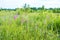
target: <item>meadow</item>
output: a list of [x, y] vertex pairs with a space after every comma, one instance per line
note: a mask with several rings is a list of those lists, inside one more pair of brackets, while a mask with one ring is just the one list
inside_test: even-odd
[[40, 11], [36, 12], [27, 12], [27, 11], [22, 13], [22, 12], [18, 14], [17, 11], [0, 11], [0, 40], [60, 40], [60, 14], [59, 13], [55, 13], [47, 11], [43, 11], [39, 12]]

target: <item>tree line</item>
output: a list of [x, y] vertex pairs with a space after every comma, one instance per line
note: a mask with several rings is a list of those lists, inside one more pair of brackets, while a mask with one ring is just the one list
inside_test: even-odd
[[7, 11], [5, 10], [10, 11], [14, 11], [19, 10], [20, 11], [24, 11], [29, 12], [27, 11], [32, 12], [34, 12], [39, 10], [40, 11], [45, 10], [43, 11], [47, 11], [48, 10], [53, 12], [54, 13], [60, 13], [60, 8], [48, 8], [48, 9], [44, 7], [44, 5], [41, 7], [35, 8], [37, 7], [29, 7], [31, 6], [26, 4], [22, 7], [24, 8], [20, 8], [10, 9], [6, 9], [0, 8], [0, 11], [4, 10]]

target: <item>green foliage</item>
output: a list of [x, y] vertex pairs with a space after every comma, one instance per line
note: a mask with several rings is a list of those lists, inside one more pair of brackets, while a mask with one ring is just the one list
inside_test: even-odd
[[[0, 18], [1, 16], [0, 21], [0, 25], [1, 23], [0, 28], [0, 40], [60, 40], [59, 38], [60, 34], [60, 14], [55, 14], [52, 12], [48, 10], [48, 11], [43, 10], [39, 11], [41, 10], [37, 11], [34, 11], [34, 9], [32, 13], [30, 8], [28, 8], [26, 12], [24, 11], [26, 10], [17, 8], [16, 11], [0, 11]], [[15, 13], [19, 13], [16, 19], [14, 19], [14, 16], [17, 14]]]

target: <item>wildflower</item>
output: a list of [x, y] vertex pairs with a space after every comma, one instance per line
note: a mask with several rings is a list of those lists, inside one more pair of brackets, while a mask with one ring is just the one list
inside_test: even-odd
[[16, 15], [18, 14], [14, 15], [14, 19], [17, 19], [18, 15]]

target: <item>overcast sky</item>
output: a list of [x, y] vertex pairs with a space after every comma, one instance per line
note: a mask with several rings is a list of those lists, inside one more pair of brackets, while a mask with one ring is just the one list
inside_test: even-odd
[[0, 8], [18, 8], [19, 7], [20, 8], [21, 6], [22, 8], [25, 3], [30, 5], [32, 7], [41, 7], [43, 5], [47, 8], [53, 7], [51, 8], [60, 7], [60, 0], [0, 0]]

